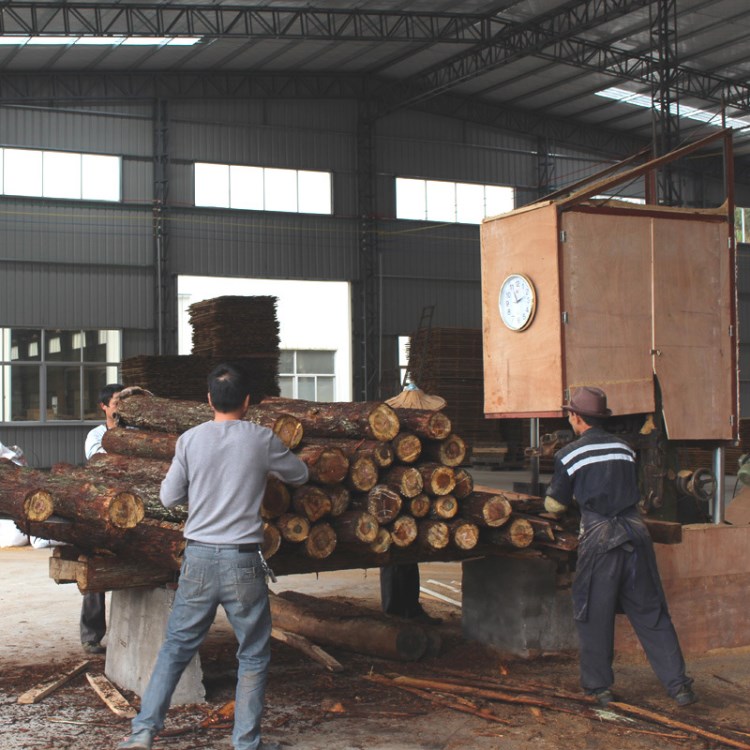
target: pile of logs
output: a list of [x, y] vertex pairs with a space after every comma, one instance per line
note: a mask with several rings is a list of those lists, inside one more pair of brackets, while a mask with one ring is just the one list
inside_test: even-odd
[[[451, 431], [451, 422], [443, 412], [412, 409], [394, 409], [380, 402], [320, 403], [270, 397], [251, 409], [245, 419], [268, 426], [309, 467], [309, 482], [295, 489], [270, 476], [263, 502], [264, 554], [278, 574], [364, 567], [429, 560], [452, 560], [531, 546], [573, 550], [576, 539], [550, 518], [542, 517], [543, 504], [540, 498], [476, 488], [470, 474], [462, 466], [467, 451], [463, 440]], [[182, 527], [187, 511], [183, 508], [165, 509], [158, 501], [159, 486], [168, 469], [180, 433], [213, 417], [207, 404], [162, 398], [138, 391], [122, 394], [119, 407], [121, 426], [107, 431], [102, 441], [107, 453], [98, 454], [85, 466], [57, 465], [48, 473], [4, 463], [0, 467], [0, 509], [33, 535], [69, 543], [88, 553], [105, 550], [127, 561], [138, 561], [172, 574], [179, 568], [183, 547]]]

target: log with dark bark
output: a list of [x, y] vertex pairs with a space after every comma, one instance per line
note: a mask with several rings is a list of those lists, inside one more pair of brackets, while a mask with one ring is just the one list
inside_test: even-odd
[[455, 486], [455, 471], [450, 467], [434, 463], [425, 463], [418, 466], [423, 482], [423, 486], [425, 493], [431, 496], [439, 496], [451, 494]]
[[349, 605], [336, 607], [333, 603], [294, 592], [286, 592], [269, 598], [274, 625], [290, 632], [299, 633], [315, 643], [382, 658], [405, 661], [412, 661], [420, 658], [427, 650], [427, 636], [422, 628], [407, 621], [392, 620], [373, 612], [356, 611]]
[[405, 498], [410, 498], [415, 497], [421, 493], [423, 489], [423, 482], [422, 475], [417, 467], [409, 466], [394, 466], [382, 472], [382, 482]]
[[117, 427], [106, 430], [102, 438], [102, 446], [108, 454], [116, 454], [169, 461], [173, 458], [178, 434], [141, 429], [129, 429]]
[[535, 536], [534, 529], [527, 519], [520, 518], [513, 518], [501, 528], [489, 528], [483, 529], [480, 533], [480, 538], [484, 541], [501, 546], [519, 548], [524, 548], [530, 546], [533, 541]]
[[362, 453], [357, 453], [350, 458], [350, 465], [346, 483], [352, 490], [360, 492], [367, 492], [375, 486], [378, 482], [378, 467], [371, 455], [367, 455]]
[[353, 496], [350, 502], [350, 508], [357, 510], [365, 511], [375, 517], [379, 524], [384, 525], [391, 522], [397, 517], [401, 510], [403, 502], [400, 495], [385, 485], [377, 485], [365, 496]]
[[431, 506], [431, 502], [429, 496], [421, 492], [419, 495], [404, 501], [404, 509], [415, 518], [423, 518], [429, 514]]
[[7, 459], [0, 459], [0, 513], [8, 516], [22, 524], [26, 521], [45, 521], [54, 513], [54, 502], [51, 494], [43, 488], [46, 477], [41, 473], [36, 474], [38, 486], [34, 487], [26, 486], [20, 487], [15, 483], [22, 472], [35, 471], [18, 466]]
[[411, 464], [417, 461], [421, 454], [422, 450], [422, 443], [419, 437], [415, 434], [408, 432], [400, 432], [391, 442], [396, 460], [400, 463]]
[[452, 493], [458, 498], [461, 499], [466, 497], [474, 491], [474, 483], [473, 478], [469, 472], [464, 469], [456, 468], [454, 471], [454, 475], [456, 484]]
[[[214, 413], [208, 403], [165, 398], [144, 394], [132, 394], [121, 397], [118, 403], [118, 419], [120, 425], [136, 427], [146, 430], [154, 430], [162, 432], [180, 434], [193, 427], [213, 419]], [[300, 422], [291, 415], [276, 411], [270, 414], [265, 410], [253, 405], [248, 411], [244, 419], [270, 428], [289, 448], [296, 448], [301, 441], [303, 432]]]
[[418, 529], [417, 522], [413, 517], [406, 515], [399, 516], [390, 524], [389, 529], [392, 537], [393, 545], [400, 548], [404, 548], [414, 543], [417, 537]]
[[277, 528], [282, 538], [286, 541], [296, 543], [304, 541], [308, 537], [310, 530], [310, 523], [308, 519], [302, 515], [297, 514], [287, 513], [278, 518], [273, 521], [273, 525]]
[[337, 543], [352, 544], [370, 544], [377, 538], [379, 527], [378, 520], [368, 512], [352, 510], [346, 512], [331, 521], [332, 525], [336, 533]]
[[288, 512], [291, 504], [291, 495], [288, 487], [279, 478], [274, 475], [268, 475], [266, 486], [261, 506], [261, 517], [265, 520], [275, 519]]
[[464, 518], [471, 520], [481, 526], [499, 527], [508, 522], [512, 512], [511, 505], [502, 494], [494, 494], [487, 492], [475, 492], [462, 500], [460, 506], [460, 515]]
[[475, 548], [479, 541], [479, 527], [475, 524], [464, 519], [459, 518], [451, 520], [448, 524], [451, 543], [458, 548], [462, 550], [470, 550]]
[[450, 467], [457, 467], [464, 463], [467, 453], [466, 445], [463, 439], [456, 434], [452, 434], [440, 441], [425, 441], [423, 445], [422, 456], [424, 459], [434, 461]]
[[261, 407], [268, 413], [287, 413], [299, 419], [306, 436], [317, 436], [351, 438], [367, 438], [383, 441], [392, 440], [399, 432], [399, 420], [392, 408], [381, 402], [340, 402], [328, 403], [314, 402], [276, 397], [262, 400]]
[[423, 438], [434, 440], [444, 440], [451, 432], [452, 427], [450, 419], [442, 412], [418, 409], [398, 408], [394, 410], [399, 420], [402, 430], [412, 432]]
[[445, 495], [439, 497], [433, 498], [430, 505], [429, 518], [437, 520], [448, 520], [453, 518], [458, 514], [459, 506], [457, 499], [452, 495]]
[[450, 533], [448, 525], [442, 521], [423, 519], [418, 522], [417, 544], [427, 551], [444, 549], [450, 541]]
[[561, 531], [564, 529], [553, 520], [532, 515], [514, 512], [512, 518], [522, 518], [532, 527], [535, 540], [546, 541], [554, 541], [555, 535], [555, 531]]
[[347, 477], [349, 470], [349, 460], [340, 449], [323, 446], [306, 445], [295, 451], [296, 456], [308, 466], [310, 480], [326, 485], [339, 484]]
[[297, 513], [302, 515], [312, 522], [316, 521], [330, 513], [332, 506], [331, 499], [324, 489], [316, 486], [306, 484], [294, 489], [292, 496], [292, 506]]
[[[133, 528], [145, 518], [144, 504], [140, 497], [129, 491], [109, 487], [73, 477], [52, 474], [18, 466], [19, 470], [13, 474], [13, 484], [19, 490], [24, 490], [28, 493], [33, 493], [42, 488], [51, 495], [55, 514], [66, 519], [110, 525], [122, 529]], [[35, 502], [41, 503], [41, 498], [37, 498]]]
[[99, 472], [100, 476], [112, 479], [146, 480], [158, 485], [162, 482], [171, 465], [170, 461], [142, 457], [124, 456], [111, 453], [99, 453], [93, 455], [85, 467]]
[[303, 441], [303, 445], [322, 445], [339, 448], [350, 459], [357, 455], [365, 455], [372, 459], [378, 468], [384, 468], [391, 465], [394, 460], [394, 451], [390, 442], [379, 441], [370, 439], [364, 439], [330, 438], [310, 436], [306, 435]]
[[311, 526], [309, 534], [304, 543], [305, 551], [308, 557], [316, 559], [321, 559], [326, 558], [333, 554], [337, 541], [335, 530], [329, 523], [321, 522]]

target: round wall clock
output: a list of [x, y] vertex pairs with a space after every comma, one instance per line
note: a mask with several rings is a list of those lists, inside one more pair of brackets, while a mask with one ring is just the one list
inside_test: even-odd
[[532, 281], [525, 275], [516, 273], [508, 276], [503, 282], [500, 289], [498, 302], [500, 316], [506, 327], [513, 331], [522, 331], [530, 325], [534, 316], [536, 305], [536, 292]]

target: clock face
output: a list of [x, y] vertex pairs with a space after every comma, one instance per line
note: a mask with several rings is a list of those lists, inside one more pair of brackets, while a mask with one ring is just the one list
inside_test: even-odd
[[529, 278], [521, 274], [511, 274], [503, 282], [500, 289], [498, 304], [501, 318], [506, 327], [514, 331], [521, 331], [528, 327], [533, 320], [536, 304], [536, 294], [533, 284]]

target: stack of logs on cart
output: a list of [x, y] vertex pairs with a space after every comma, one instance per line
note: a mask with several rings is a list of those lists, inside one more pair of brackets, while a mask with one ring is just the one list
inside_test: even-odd
[[[271, 475], [263, 502], [264, 554], [278, 574], [379, 566], [389, 563], [452, 560], [531, 546], [568, 551], [576, 547], [576, 537], [553, 519], [542, 517], [542, 499], [510, 492], [477, 490], [468, 471], [461, 467], [467, 452], [462, 438], [452, 433], [450, 420], [440, 411], [392, 408], [380, 402], [319, 403], [273, 398], [251, 408], [245, 419], [268, 426], [309, 468], [309, 482], [293, 489]], [[86, 466], [56, 465], [48, 473], [3, 462], [0, 466], [0, 512], [10, 515], [30, 534], [67, 543], [89, 555], [98, 553], [100, 570], [90, 564], [87, 576], [104, 578], [116, 559], [114, 578], [129, 576], [136, 586], [170, 579], [180, 566], [184, 544], [182, 530], [186, 508], [165, 509], [158, 500], [160, 484], [169, 467], [179, 433], [213, 418], [208, 404], [159, 398], [139, 389], [128, 389], [119, 400], [120, 426], [106, 432], [102, 443], [107, 452], [95, 455]], [[123, 588], [122, 581], [80, 582], [81, 588]], [[64, 567], [65, 550], [55, 555]]]

